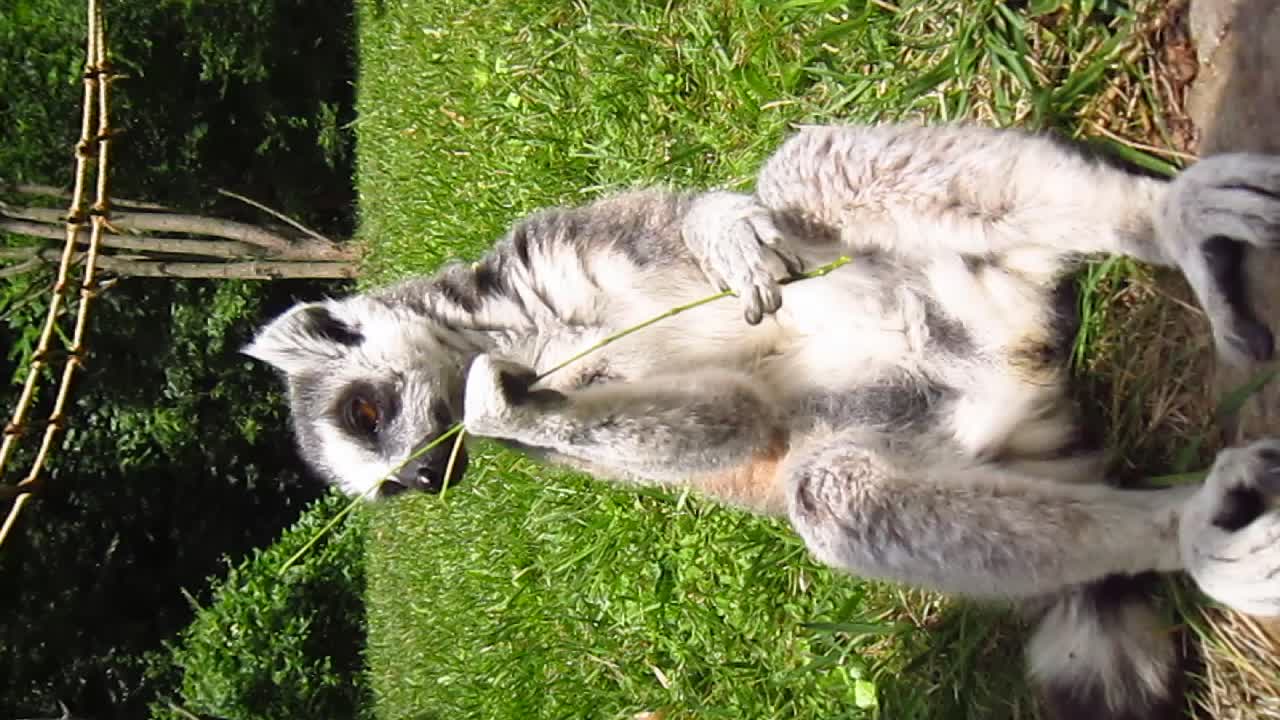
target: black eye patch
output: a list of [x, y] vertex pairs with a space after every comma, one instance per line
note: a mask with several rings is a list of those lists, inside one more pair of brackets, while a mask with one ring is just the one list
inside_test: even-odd
[[398, 396], [387, 387], [365, 382], [357, 382], [350, 385], [341, 393], [330, 412], [340, 427], [351, 436], [367, 444], [376, 444], [380, 434], [398, 414], [400, 408]]

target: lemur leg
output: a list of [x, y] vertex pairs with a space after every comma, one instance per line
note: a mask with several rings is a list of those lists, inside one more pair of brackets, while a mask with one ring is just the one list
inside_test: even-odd
[[1155, 218], [1164, 201], [1168, 182], [1131, 174], [1091, 159], [1061, 142], [1015, 130], [999, 130], [975, 126], [879, 126], [808, 126], [787, 140], [762, 168], [757, 179], [757, 202], [783, 218], [835, 229], [839, 240], [849, 249], [876, 248], [926, 258], [946, 252], [988, 257], [1027, 247], [1041, 247], [1068, 253], [1107, 253], [1129, 255], [1154, 263], [1173, 264], [1178, 258], [1155, 233]]
[[[1137, 176], [1086, 157], [1057, 141], [1015, 131], [968, 127], [809, 127], [788, 140], [760, 171], [756, 197], [761, 206], [775, 212], [775, 223], [832, 228], [847, 249], [874, 247], [927, 257], [946, 251], [995, 258], [1029, 248], [1072, 254], [1096, 253], [1125, 255], [1153, 263], [1180, 267], [1212, 322], [1217, 351], [1228, 361], [1239, 364], [1271, 357], [1272, 335], [1246, 305], [1241, 269], [1242, 243], [1271, 248], [1280, 245], [1280, 156], [1220, 154], [1197, 163], [1168, 182]], [[793, 241], [804, 242], [812, 233], [787, 233]]]
[[1034, 597], [1115, 574], [1178, 570], [1183, 566], [1177, 544], [1180, 511], [1195, 490], [1125, 491], [1102, 485], [1051, 483], [992, 466], [946, 467], [937, 463], [916, 470], [898, 467], [868, 446], [867, 437], [836, 433], [815, 446], [793, 452], [783, 467], [790, 521], [819, 560], [864, 577], [884, 579], [945, 592], [981, 597]]
[[482, 355], [471, 365], [466, 386], [464, 423], [468, 433], [514, 443], [575, 467], [614, 478], [667, 485], [689, 485], [724, 502], [775, 515], [784, 511], [781, 487], [774, 482], [776, 467], [786, 449], [786, 429], [773, 404], [750, 379], [724, 370], [684, 373], [677, 376], [650, 378], [638, 383], [614, 383], [566, 393], [531, 389], [532, 372]]

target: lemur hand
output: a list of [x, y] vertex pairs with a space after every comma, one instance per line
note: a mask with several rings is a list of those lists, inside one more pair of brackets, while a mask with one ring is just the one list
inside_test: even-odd
[[530, 400], [535, 394], [529, 391], [537, 375], [530, 369], [483, 354], [474, 360], [468, 372], [464, 397], [464, 426], [467, 432], [475, 436], [505, 439], [518, 439], [520, 428], [528, 422], [534, 409]]
[[719, 290], [732, 290], [743, 302], [745, 319], [750, 324], [758, 324], [765, 314], [774, 312], [781, 306], [782, 298], [779, 279], [798, 274], [804, 270], [801, 259], [785, 247], [783, 234], [776, 227], [768, 210], [759, 205], [753, 197], [725, 192], [712, 192], [698, 197], [685, 219], [682, 229], [685, 242], [708, 278]]

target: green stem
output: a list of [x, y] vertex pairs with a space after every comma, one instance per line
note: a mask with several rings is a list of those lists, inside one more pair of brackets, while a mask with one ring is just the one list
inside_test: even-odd
[[[322, 538], [354, 511], [356, 507], [377, 490], [380, 484], [393, 476], [408, 463], [442, 443], [449, 438], [464, 431], [463, 427], [460, 423], [453, 426], [419, 450], [412, 454], [380, 480], [354, 499], [327, 523], [300, 549], [285, 561], [278, 573], [281, 577]], [[459, 448], [456, 444], [446, 472], [445, 486], [447, 489], [448, 479]]]
[[[537, 382], [596, 351], [614, 342], [671, 317], [724, 298], [735, 295], [732, 291], [724, 291], [671, 309], [636, 325], [609, 336], [584, 350], [538, 375], [534, 381]], [[782, 285], [802, 280], [821, 277], [850, 262], [848, 257], [842, 256], [835, 261], [799, 275], [781, 280]]]
[[299, 560], [322, 538], [354, 511], [355, 507], [363, 501], [366, 495], [370, 494], [377, 484], [366, 493], [356, 497], [308, 540], [306, 544], [286, 560], [278, 572], [278, 577], [282, 578], [287, 571]]
[[440, 494], [440, 502], [446, 501], [447, 492], [451, 484], [450, 481], [453, 476], [456, 461], [462, 447], [466, 432], [461, 424], [455, 424], [451, 430], [457, 429], [457, 435], [447, 463]]

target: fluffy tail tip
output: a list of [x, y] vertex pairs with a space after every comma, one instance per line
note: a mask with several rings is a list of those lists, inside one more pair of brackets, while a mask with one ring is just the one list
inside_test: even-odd
[[1171, 720], [1184, 717], [1181, 662], [1170, 626], [1158, 616], [1146, 591], [1149, 579], [1116, 576], [1063, 593], [1045, 612], [1028, 646], [1029, 671], [1041, 690], [1047, 718], [1054, 720]]

